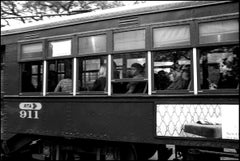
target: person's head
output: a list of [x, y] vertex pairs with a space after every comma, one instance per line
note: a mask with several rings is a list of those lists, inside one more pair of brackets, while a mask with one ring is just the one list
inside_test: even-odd
[[134, 76], [139, 74], [143, 72], [143, 68], [141, 64], [137, 63], [135, 63], [131, 65], [131, 75]]
[[188, 80], [190, 77], [190, 70], [189, 66], [185, 65], [184, 64], [181, 68], [182, 76], [183, 79]]
[[99, 73], [99, 77], [106, 77], [106, 71], [107, 73], [106, 66], [107, 65], [101, 65], [99, 71], [98, 75]]
[[67, 79], [71, 79], [72, 77], [72, 73], [69, 71], [68, 70], [65, 74], [64, 78]]

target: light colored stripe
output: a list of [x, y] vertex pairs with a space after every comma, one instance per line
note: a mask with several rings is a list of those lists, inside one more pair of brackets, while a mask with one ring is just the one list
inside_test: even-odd
[[197, 49], [195, 48], [193, 48], [193, 76], [194, 80], [193, 78], [194, 82], [194, 90], [193, 88], [194, 92], [194, 95], [197, 95], [198, 93], [198, 84], [197, 69]]
[[151, 51], [148, 51], [147, 56], [148, 63], [147, 61], [148, 69], [148, 95], [151, 95], [152, 93], [152, 78], [151, 80], [152, 76], [151, 70], [152, 72], [151, 67], [151, 60], [152, 62], [151, 57]]
[[77, 70], [77, 66], [76, 62], [77, 64], [76, 58], [73, 58], [73, 96], [76, 96], [76, 85], [77, 87], [76, 83], [77, 77], [76, 78]]
[[46, 96], [46, 83], [47, 79], [46, 81], [47, 77], [46, 79], [47, 64], [46, 60], [44, 60], [43, 63], [43, 96]]
[[112, 61], [111, 63], [112, 59], [111, 61], [111, 55], [108, 55], [108, 77], [107, 75], [108, 81], [107, 80], [108, 90], [108, 96], [111, 96], [111, 90], [112, 92], [111, 87], [112, 89], [111, 82], [111, 70], [112, 72], [111, 67]]

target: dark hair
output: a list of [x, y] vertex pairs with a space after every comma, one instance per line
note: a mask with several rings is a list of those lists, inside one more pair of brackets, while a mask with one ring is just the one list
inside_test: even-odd
[[135, 63], [130, 66], [135, 68], [140, 72], [144, 71], [143, 70], [143, 66], [142, 65], [138, 63]]
[[72, 73], [69, 71], [68, 70], [65, 74], [64, 78], [67, 79], [65, 78], [70, 78], [71, 80], [72, 76]]

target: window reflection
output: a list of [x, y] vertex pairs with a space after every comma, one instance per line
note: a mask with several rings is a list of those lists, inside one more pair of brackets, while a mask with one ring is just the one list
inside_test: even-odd
[[190, 58], [191, 54], [190, 50], [170, 50], [168, 51], [162, 51], [154, 52], [154, 90], [174, 90], [189, 89], [191, 84], [191, 74], [190, 69], [191, 65]]
[[49, 43], [49, 45], [48, 52], [49, 56], [53, 57], [64, 56], [71, 55], [71, 44], [72, 44], [71, 40], [63, 40], [59, 41], [54, 41]]
[[238, 62], [239, 58], [238, 53], [239, 55], [239, 46], [225, 46], [221, 47], [207, 48], [201, 50], [200, 55], [200, 76], [201, 89], [208, 89], [212, 90], [217, 89], [234, 89], [238, 88], [239, 76], [238, 71], [239, 73], [239, 66]]

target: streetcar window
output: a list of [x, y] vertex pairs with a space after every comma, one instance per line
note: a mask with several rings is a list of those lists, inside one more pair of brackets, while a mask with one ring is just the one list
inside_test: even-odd
[[36, 62], [32, 62], [22, 63], [21, 65], [21, 69], [22, 75], [21, 73], [22, 79], [22, 87], [21, 85], [22, 92], [40, 92], [42, 91], [43, 77], [42, 78], [43, 69], [42, 62], [38, 62], [40, 61]]
[[[50, 92], [64, 92], [71, 93], [73, 90], [72, 83], [73, 85], [72, 78], [72, 59], [61, 59], [59, 60], [52, 60], [48, 61], [47, 70], [47, 91]], [[64, 83], [59, 83], [64, 81], [65, 81], [65, 85]], [[65, 87], [62, 86], [66, 85], [65, 86]], [[67, 82], [69, 83], [66, 83]]]
[[114, 51], [130, 50], [137, 49], [144, 49], [145, 47], [145, 30], [139, 30], [135, 31], [131, 31], [116, 33], [114, 33]]
[[153, 89], [158, 91], [165, 90], [189, 90], [191, 86], [191, 54], [191, 50], [185, 49], [187, 50], [180, 49], [182, 50], [170, 50], [153, 52], [153, 57], [154, 65], [153, 63], [154, 71], [154, 76], [153, 74], [154, 80], [154, 87]]
[[67, 56], [71, 55], [72, 46], [71, 48], [72, 43], [71, 40], [57, 40], [59, 41], [55, 41], [49, 42], [48, 51], [48, 56], [51, 57]]
[[43, 45], [42, 43], [32, 43], [34, 44], [30, 44], [22, 45], [21, 48], [21, 59], [27, 59], [36, 58], [40, 58], [42, 57]]
[[190, 30], [188, 25], [184, 25], [186, 26], [181, 26], [165, 27], [157, 28], [153, 29], [153, 44], [154, 48], [157, 47], [174, 46], [185, 45], [189, 45], [190, 43]]
[[207, 89], [211, 90], [220, 89], [234, 89], [238, 88], [239, 84], [239, 46], [222, 46], [220, 47], [214, 47], [202, 48], [200, 51], [200, 83], [201, 89]]
[[239, 41], [239, 24], [238, 20], [229, 20], [225, 21], [221, 21], [204, 23], [199, 24], [199, 28], [200, 40], [199, 40], [201, 44], [206, 43], [224, 42], [233, 41]]
[[79, 55], [84, 54], [95, 53], [106, 52], [106, 35], [99, 35], [97, 36], [93, 36], [83, 37], [79, 38], [79, 52], [78, 50]]
[[89, 57], [79, 58], [78, 65], [79, 66], [78, 71], [79, 72], [77, 82], [77, 91], [101, 91], [106, 91], [107, 89], [107, 57], [105, 56], [97, 56], [93, 57]]
[[[147, 53], [144, 52], [140, 53], [135, 53], [123, 54], [113, 55], [112, 70], [112, 88], [113, 88], [112, 92], [114, 93], [146, 93], [147, 87], [147, 75], [146, 54]], [[135, 90], [131, 92], [129, 92], [129, 89], [132, 84], [137, 84], [137, 86]]]

